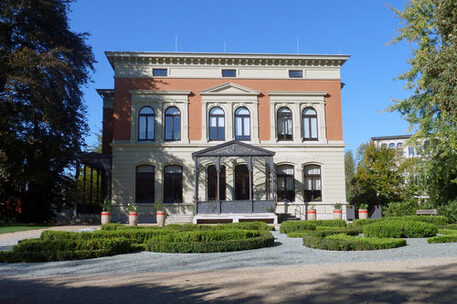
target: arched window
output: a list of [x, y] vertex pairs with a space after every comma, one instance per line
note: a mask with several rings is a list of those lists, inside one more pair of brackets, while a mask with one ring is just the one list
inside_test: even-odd
[[276, 167], [277, 183], [277, 193], [278, 201], [285, 202], [291, 202], [295, 201], [295, 188], [294, 171], [294, 167], [290, 165], [280, 165]]
[[387, 144], [386, 143], [382, 143], [381, 147], [383, 148], [387, 148]]
[[155, 187], [155, 179], [154, 175], [155, 173], [154, 166], [148, 165], [141, 165], [136, 167], [136, 171], [135, 194], [135, 201], [138, 203], [154, 203]]
[[292, 140], [293, 138], [293, 133], [292, 114], [291, 110], [287, 107], [281, 107], [277, 112], [277, 134], [278, 140]]
[[[207, 167], [207, 182], [208, 200], [211, 201], [217, 200], [218, 197], [217, 192], [217, 171], [215, 166], [211, 165]], [[219, 186], [220, 194], [219, 199], [221, 200], [225, 200], [226, 198], [226, 175], [225, 166], [221, 166], [220, 168], [219, 179]]]
[[321, 172], [321, 167], [317, 165], [308, 165], [304, 167], [304, 198], [306, 202], [318, 201], [322, 201], [322, 195]]
[[178, 108], [176, 107], [169, 107], [165, 112], [165, 140], [168, 141], [179, 141], [181, 138], [181, 114]]
[[403, 143], [399, 142], [399, 144], [398, 142], [396, 146], [397, 148], [398, 149], [402, 149], [403, 147]]
[[389, 144], [389, 148], [390, 148], [394, 149], [395, 147], [395, 143], [391, 143]]
[[154, 120], [155, 114], [154, 110], [150, 107], [144, 107], [140, 109], [138, 117], [138, 140], [141, 141], [150, 141], [154, 140], [155, 127]]
[[250, 113], [248, 109], [244, 107], [239, 107], [235, 112], [235, 139], [238, 140], [250, 140]]
[[183, 167], [176, 165], [170, 165], [164, 167], [164, 179], [163, 183], [164, 187], [164, 203], [182, 203], [183, 179]]
[[302, 113], [303, 127], [303, 139], [306, 140], [318, 140], [318, 131], [317, 116], [317, 112], [312, 108], [305, 108]]
[[221, 141], [225, 140], [225, 120], [224, 111], [219, 107], [213, 107], [209, 112], [209, 139], [212, 140], [221, 140]]

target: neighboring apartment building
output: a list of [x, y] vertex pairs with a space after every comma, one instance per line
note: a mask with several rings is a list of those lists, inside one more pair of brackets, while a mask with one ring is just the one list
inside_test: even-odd
[[205, 53], [105, 52], [114, 72], [114, 89], [97, 90], [103, 98], [103, 153], [112, 155], [111, 190], [113, 205], [113, 218], [125, 216], [125, 205], [130, 202], [138, 202], [141, 221], [154, 221], [152, 202], [157, 201], [164, 202], [171, 217], [193, 218], [201, 220], [213, 218], [236, 218], [245, 219], [264, 216], [276, 205], [276, 212], [293, 214], [303, 218], [307, 207], [311, 205], [316, 206], [318, 218], [331, 218], [334, 203], [345, 203], [344, 149], [342, 119], [340, 68], [350, 56], [344, 55], [225, 54]]
[[422, 153], [420, 146], [412, 146], [407, 144], [407, 142], [412, 135], [398, 135], [396, 136], [388, 136], [372, 137], [371, 139], [374, 144], [379, 147], [384, 147], [393, 149], [397, 149], [402, 151], [405, 158], [411, 158], [420, 157]]

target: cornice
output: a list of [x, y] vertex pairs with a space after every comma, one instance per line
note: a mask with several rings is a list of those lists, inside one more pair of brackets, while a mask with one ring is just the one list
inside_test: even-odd
[[197, 65], [222, 66], [232, 66], [236, 65], [241, 66], [287, 66], [299, 68], [300, 67], [325, 66], [341, 67], [349, 58], [349, 55], [331, 55], [309, 54], [256, 54], [230, 53], [173, 53], [151, 52], [118, 52], [106, 51], [105, 54], [114, 70], [116, 64], [159, 65], [163, 64], [170, 65], [186, 65], [193, 66]]
[[324, 91], [322, 92], [309, 92], [311, 91], [303, 92], [285, 91], [270, 91], [269, 90], [268, 95], [273, 96], [327, 96], [328, 94], [329, 93]]
[[128, 92], [132, 95], [188, 95], [192, 92], [190, 91], [176, 91], [178, 90], [173, 91], [155, 90], [129, 90]]

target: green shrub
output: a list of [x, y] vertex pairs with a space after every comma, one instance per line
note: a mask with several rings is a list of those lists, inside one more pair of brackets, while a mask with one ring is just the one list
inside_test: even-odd
[[450, 223], [457, 223], [457, 200], [454, 200], [444, 205], [440, 206], [437, 208], [438, 214], [445, 216], [448, 218]]
[[313, 231], [312, 230], [304, 231], [299, 231], [289, 232], [286, 236], [293, 238], [301, 238], [306, 235], [311, 234], [315, 236], [322, 237], [329, 236], [327, 235], [339, 234], [343, 233], [349, 235], [354, 235], [354, 236], [358, 235], [362, 233], [361, 229], [355, 229], [343, 227], [325, 227], [325, 229], [319, 229], [322, 227], [317, 227], [317, 229]]
[[453, 230], [457, 230], [457, 224], [447, 224], [445, 225], [439, 225], [438, 228], [443, 229]]
[[388, 220], [363, 226], [363, 232], [364, 236], [369, 237], [392, 238], [404, 238], [402, 237], [411, 238], [428, 237], [436, 235], [438, 231], [437, 226], [434, 224], [416, 221], [406, 220]]
[[234, 240], [247, 239], [256, 237], [260, 236], [260, 231], [253, 230], [251, 231], [247, 230], [233, 229], [232, 230], [206, 231], [189, 231], [161, 234], [155, 236], [151, 238], [151, 240], [161, 242], [210, 242], [215, 241]]
[[457, 242], [457, 230], [445, 229], [439, 229], [438, 233], [443, 234], [444, 235], [439, 235], [428, 239], [427, 242], [430, 243], [442, 243]]
[[92, 240], [73, 239], [63, 240], [65, 239], [53, 240], [31, 239], [22, 241], [12, 248], [13, 250], [0, 252], [0, 262], [5, 262], [9, 263], [16, 262], [42, 262], [68, 260], [85, 259], [126, 253], [134, 251], [129, 240], [121, 237], [116, 239], [90, 239]]
[[314, 230], [316, 229], [316, 225], [314, 222], [316, 221], [286, 221], [281, 224], [280, 229], [280, 233], [286, 233], [297, 231]]
[[385, 217], [378, 219], [367, 219], [359, 220], [361, 219], [353, 220], [355, 221], [348, 226], [353, 227], [363, 226], [375, 223], [387, 221], [396, 220], [404, 221], [404, 220], [420, 222], [431, 223], [437, 225], [446, 225], [448, 222], [448, 218], [443, 216], [420, 216], [412, 215], [412, 216], [390, 217]]
[[310, 234], [303, 237], [303, 244], [307, 247], [319, 249], [330, 250], [346, 251], [357, 250], [374, 250], [394, 248], [404, 246], [406, 245], [406, 241], [402, 239], [386, 238], [368, 238], [362, 237], [350, 236], [346, 234], [337, 234], [324, 237], [315, 236], [314, 234]]
[[318, 227], [322, 226], [323, 227], [346, 227], [347, 225], [345, 220], [340, 219], [337, 219], [333, 220], [316, 220], [312, 222]]
[[417, 199], [409, 199], [402, 202], [392, 202], [388, 204], [388, 207], [383, 209], [383, 215], [387, 217], [391, 217], [406, 216], [415, 215], [415, 211], [420, 208], [419, 207]]
[[274, 242], [274, 237], [269, 231], [262, 231], [258, 236], [250, 238], [221, 240], [202, 242], [189, 241], [185, 242], [180, 241], [176, 242], [163, 241], [158, 238], [149, 240], [146, 244], [145, 248], [149, 251], [175, 253], [198, 253], [221, 252], [247, 250], [273, 246]]
[[274, 230], [274, 227], [268, 225], [264, 222], [241, 222], [239, 223], [233, 223], [213, 225], [189, 224], [171, 224], [164, 227], [152, 226], [130, 226], [119, 224], [111, 223], [102, 225], [101, 230], [164, 230], [187, 231], [214, 230], [232, 229], [251, 230]]

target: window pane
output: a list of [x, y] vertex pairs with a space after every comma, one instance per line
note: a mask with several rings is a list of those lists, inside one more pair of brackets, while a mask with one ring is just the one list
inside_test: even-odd
[[217, 118], [215, 117], [210, 117], [210, 126], [212, 127], [216, 127], [217, 123]]
[[224, 127], [225, 121], [224, 117], [218, 117], [218, 126], [220, 127]]
[[223, 115], [224, 113], [224, 111], [219, 107], [215, 107], [210, 110], [210, 114], [219, 115]]
[[241, 136], [242, 134], [241, 135], [242, 129], [242, 119], [238, 117], [235, 120], [235, 130], [236, 136]]
[[395, 143], [390, 143], [389, 146], [389, 148], [395, 148]]
[[153, 76], [167, 76], [167, 69], [153, 69]]
[[311, 108], [308, 108], [304, 110], [303, 115], [317, 115], [317, 114], [315, 110]]
[[148, 107], [144, 107], [140, 110], [139, 114], [154, 114], [154, 110], [152, 108]]
[[286, 132], [287, 130], [286, 134], [291, 135], [292, 135], [293, 131], [291, 130], [293, 130], [292, 121], [293, 120], [289, 119], [286, 122], [286, 128], [287, 128]]
[[236, 77], [236, 70], [234, 69], [226, 69], [222, 70], [222, 77]]
[[245, 117], [243, 120], [244, 126], [244, 134], [242, 135], [246, 136], [250, 136], [250, 119], [249, 117]]
[[179, 109], [175, 107], [170, 107], [166, 110], [165, 114], [172, 115], [179, 115], [180, 113]]
[[250, 114], [248, 110], [246, 108], [242, 107], [240, 108], [238, 108], [235, 113], [235, 114], [242, 115], [248, 115]]
[[216, 137], [216, 133], [217, 129], [218, 128], [214, 127], [211, 126], [209, 130], [210, 130], [209, 138], [212, 140], [217, 139]]
[[284, 135], [284, 119], [281, 117], [279, 117], [278, 120], [278, 134], [279, 136]]
[[181, 131], [180, 117], [174, 117], [174, 139], [178, 140], [180, 139]]
[[154, 117], [152, 116], [148, 116], [148, 126], [147, 135], [147, 139], [151, 140], [154, 139]]
[[144, 116], [140, 116], [139, 119], [139, 139], [142, 140], [146, 138], [146, 117]]
[[289, 70], [289, 77], [292, 78], [302, 78], [303, 76], [303, 71], [301, 70]]
[[165, 122], [165, 139], [172, 139], [172, 117], [166, 117]]
[[317, 119], [315, 118], [311, 118], [311, 138], [317, 138]]
[[147, 202], [154, 202], [154, 192], [155, 188], [154, 179], [154, 167], [149, 165], [141, 165], [136, 168], [135, 197], [136, 202], [140, 203]]
[[303, 131], [305, 140], [306, 138], [310, 138], [309, 120], [309, 119], [310, 118], [304, 118], [303, 120], [303, 124], [304, 129]]

